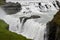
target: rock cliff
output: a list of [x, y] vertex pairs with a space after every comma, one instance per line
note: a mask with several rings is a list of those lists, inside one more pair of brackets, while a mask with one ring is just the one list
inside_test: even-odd
[[47, 25], [47, 39], [50, 40], [60, 40], [60, 9], [56, 14], [55, 16], [54, 14], [54, 19], [53, 17], [52, 21], [48, 22]]

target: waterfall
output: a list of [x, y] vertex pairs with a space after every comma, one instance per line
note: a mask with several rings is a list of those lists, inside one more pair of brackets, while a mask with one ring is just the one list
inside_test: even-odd
[[[38, 15], [42, 18], [38, 18], [38, 19], [28, 19], [26, 21], [24, 20], [25, 18], [20, 19], [21, 18], [21, 16], [23, 16], [23, 15], [29, 18], [28, 16], [31, 16], [28, 14], [28, 16], [27, 16], [27, 14], [25, 15], [24, 14], [22, 15], [20, 14], [21, 12], [18, 13], [14, 15], [6, 15], [4, 14], [4, 16], [3, 17], [1, 16], [4, 21], [9, 24], [9, 30], [13, 32], [16, 32], [17, 34], [21, 34], [27, 38], [30, 38], [34, 40], [44, 40], [44, 34], [46, 33], [45, 29], [46, 29], [46, 24], [47, 24], [47, 22], [51, 21], [53, 18], [54, 15], [56, 14], [57, 10], [54, 10], [52, 11], [52, 10], [50, 10], [48, 12], [41, 12], [40, 13], [39, 12], [38, 13], [36, 12], [36, 14], [35, 14], [35, 12], [34, 12], [35, 10], [33, 10], [31, 9], [33, 12], [31, 14], [33, 14], [36, 15], [37, 14]], [[1, 12], [2, 13], [2, 12]], [[5, 13], [5, 12], [4, 12]], [[17, 15], [17, 16], [16, 16]], [[46, 39], [46, 38], [45, 39]]]
[[[47, 13], [46, 12], [46, 16], [45, 14], [40, 14], [41, 18], [35, 19], [30, 19], [26, 20], [26, 23], [25, 21], [24, 26], [22, 23], [23, 27], [21, 27], [23, 31], [22, 30], [21, 34], [27, 37], [28, 38], [30, 38], [34, 40], [44, 40], [44, 35], [46, 33], [45, 29], [46, 31], [46, 26], [47, 22], [51, 21], [53, 19], [53, 15], [55, 15], [57, 11], [51, 11]], [[47, 38], [45, 38], [45, 40], [47, 40]], [[24, 21], [23, 19], [22, 21]]]
[[0, 7], [0, 18], [1, 20], [3, 16], [4, 18], [4, 15], [6, 15], [5, 11]]

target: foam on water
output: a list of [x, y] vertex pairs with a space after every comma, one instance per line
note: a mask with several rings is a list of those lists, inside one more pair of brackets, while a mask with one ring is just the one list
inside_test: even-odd
[[[0, 19], [2, 19], [7, 23], [9, 24], [9, 30], [13, 32], [16, 32], [17, 34], [21, 34], [27, 38], [30, 38], [34, 40], [44, 40], [44, 34], [46, 31], [45, 32], [47, 22], [48, 22], [52, 20], [54, 15], [56, 14], [57, 10], [51, 10], [47, 12], [39, 12], [41, 13], [38, 12], [39, 10], [35, 13], [34, 11], [35, 11], [37, 10], [35, 9], [33, 10], [32, 8], [34, 7], [31, 6], [31, 9], [33, 12], [31, 14], [30, 13], [28, 14], [24, 14], [21, 12], [16, 13], [18, 14], [11, 15], [7, 15], [0, 7]], [[37, 19], [28, 19], [22, 27], [22, 23], [21, 23], [19, 18], [23, 16], [30, 17], [32, 15], [40, 15], [41, 18]], [[23, 10], [22, 9], [22, 11], [23, 11]], [[23, 21], [23, 20], [22, 19], [22, 21]]]

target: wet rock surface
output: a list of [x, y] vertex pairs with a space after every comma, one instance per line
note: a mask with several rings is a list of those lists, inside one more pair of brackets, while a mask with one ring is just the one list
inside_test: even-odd
[[52, 20], [53, 21], [48, 22], [47, 25], [47, 39], [50, 40], [60, 40], [60, 9], [56, 14]]
[[21, 10], [22, 8], [21, 9], [21, 4], [17, 2], [18, 3], [9, 2], [4, 5], [2, 7], [7, 14], [15, 14]]
[[[24, 21], [23, 22], [23, 26], [25, 22], [29, 19], [36, 19], [41, 17], [37, 15], [33, 15], [29, 17], [20, 17], [20, 22]], [[23, 19], [24, 19], [24, 20], [23, 21]]]
[[60, 9], [60, 2], [58, 1], [56, 1], [57, 4]]

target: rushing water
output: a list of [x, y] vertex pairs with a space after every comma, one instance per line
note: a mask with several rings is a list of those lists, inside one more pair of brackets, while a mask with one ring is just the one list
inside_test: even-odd
[[[46, 29], [46, 24], [47, 24], [47, 22], [51, 21], [53, 18], [54, 15], [56, 14], [57, 10], [51, 10], [46, 12], [38, 12], [38, 10], [35, 9], [33, 10], [33, 6], [31, 7], [31, 9], [33, 12], [29, 13], [29, 14], [23, 14], [23, 12], [18, 12], [17, 14], [14, 14], [14, 15], [8, 15], [4, 12], [4, 10], [2, 10], [2, 8], [0, 8], [0, 19], [3, 19], [7, 23], [9, 24], [9, 29], [10, 31], [18, 33], [18, 34], [22, 34], [24, 36], [28, 38], [30, 38], [34, 40], [44, 40], [44, 33], [47, 32], [45, 30]], [[30, 17], [31, 15], [39, 15], [41, 18], [38, 18], [38, 19], [29, 19], [24, 23], [24, 25], [23, 25], [24, 18], [22, 19], [22, 22], [20, 22], [21, 19], [20, 19], [20, 17], [26, 16], [25, 17]], [[34, 11], [37, 11], [37, 12], [34, 12]], [[23, 9], [22, 11], [24, 11]], [[26, 10], [25, 10], [26, 11]], [[23, 26], [22, 25], [23, 25]]]
[[[40, 14], [41, 18], [38, 18], [38, 19], [28, 19], [25, 23], [22, 29], [22, 23], [20, 22], [20, 19], [18, 17], [16, 17], [16, 15], [15, 16], [14, 15], [6, 15], [6, 14], [2, 14], [5, 13], [0, 7], [1, 12], [0, 12], [0, 18], [4, 20], [9, 24], [9, 29], [10, 31], [18, 33], [18, 34], [21, 34], [27, 37], [27, 38], [30, 38], [35, 40], [44, 40], [44, 32], [45, 32], [45, 28], [46, 28], [46, 23], [51, 20], [52, 20], [53, 16], [56, 13], [56, 11], [50, 11], [50, 12], [48, 12], [46, 14]], [[22, 20], [22, 21], [24, 21]], [[21, 32], [21, 31], [23, 31]], [[3, 13], [2, 12], [3, 12]], [[18, 15], [19, 15], [19, 14]]]

